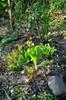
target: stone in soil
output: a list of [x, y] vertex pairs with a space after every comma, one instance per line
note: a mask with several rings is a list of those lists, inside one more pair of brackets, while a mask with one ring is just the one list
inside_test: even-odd
[[66, 94], [66, 85], [64, 85], [63, 79], [58, 76], [48, 76], [48, 84], [49, 88], [55, 96], [60, 96], [58, 95]]

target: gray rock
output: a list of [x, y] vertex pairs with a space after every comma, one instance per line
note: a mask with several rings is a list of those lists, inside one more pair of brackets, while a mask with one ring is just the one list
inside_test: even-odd
[[50, 89], [55, 96], [60, 96], [58, 95], [66, 94], [66, 86], [64, 84], [63, 79], [58, 76], [48, 76], [48, 85]]

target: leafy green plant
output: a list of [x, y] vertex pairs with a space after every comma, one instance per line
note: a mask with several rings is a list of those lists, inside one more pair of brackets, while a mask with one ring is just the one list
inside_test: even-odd
[[14, 3], [14, 9], [12, 10], [13, 18], [13, 26], [14, 30], [16, 28], [20, 28], [24, 25], [21, 25], [24, 23], [25, 25], [25, 17], [26, 19], [25, 11], [27, 7], [27, 3], [28, 1], [27, 0], [23, 0], [19, 1], [18, 0], [15, 0], [11, 2]]
[[[31, 62], [35, 65], [35, 69], [37, 69], [37, 64], [39, 60], [40, 59], [41, 59], [43, 55], [47, 57], [49, 57], [53, 56], [54, 52], [55, 54], [56, 49], [53, 47], [52, 47], [48, 44], [44, 45], [37, 45], [27, 49], [26, 51], [22, 50], [22, 46], [18, 46], [18, 49], [17, 50], [15, 49], [10, 53], [7, 55], [7, 63], [8, 67], [14, 69], [18, 69], [22, 68], [22, 66], [27, 64]], [[46, 62], [47, 64], [51, 62]]]
[[58, 0], [60, 1], [55, 0], [51, 0], [49, 1], [50, 5], [50, 10], [51, 12], [55, 12], [59, 11], [62, 12], [60, 11], [64, 12], [65, 12], [66, 3], [65, 5], [66, 1], [64, 0]]
[[24, 65], [25, 60], [23, 52], [22, 47], [21, 45], [18, 45], [18, 48], [13, 50], [12, 51], [12, 52], [7, 55], [6, 58], [7, 63], [7, 67], [13, 70], [18, 70], [23, 68], [23, 63]]
[[48, 7], [49, 9], [49, 4], [47, 7], [47, 3], [45, 4], [46, 3], [42, 4], [41, 2], [43, 1], [38, 0], [40, 1], [36, 1], [31, 5], [33, 6], [29, 7], [27, 6], [31, 4], [29, 3], [33, 1], [27, 0], [29, 1], [25, 0], [27, 1], [23, 0], [22, 1], [18, 1], [14, 2], [15, 4], [13, 12], [13, 16], [14, 26], [18, 28], [19, 26], [19, 28], [24, 26], [22, 25], [24, 25], [28, 28], [31, 33], [34, 33], [35, 31], [36, 30], [38, 34], [38, 35], [43, 41], [44, 39], [47, 40], [49, 36], [48, 37], [49, 27], [49, 23], [50, 17], [48, 11], [49, 11]]
[[20, 1], [16, 0], [14, 1], [13, 1], [15, 5], [14, 6], [14, 10], [12, 11], [13, 13], [12, 12], [13, 16], [13, 20], [14, 24], [13, 23], [14, 27], [15, 27], [19, 28], [24, 27], [28, 28], [31, 33], [37, 33], [40, 38], [41, 38], [42, 42], [46, 41], [47, 42], [50, 37], [51, 36], [47, 34], [52, 30], [56, 28], [60, 28], [61, 29], [62, 20], [56, 21], [53, 17], [54, 13], [57, 11], [58, 13], [66, 10], [65, 7], [66, 9], [66, 0], [60, 1], [62, 0], [56, 1], [58, 0], [49, 0], [45, 1], [39, 0], [34, 1], [34, 2], [33, 4], [31, 0], [24, 0]]
[[44, 63], [45, 67], [46, 66], [54, 64], [53, 63], [53, 61], [51, 60], [48, 60], [44, 61]]
[[47, 37], [49, 30], [49, 23], [50, 17], [48, 13], [48, 7], [45, 6], [47, 5], [42, 5], [41, 1], [38, 1], [34, 3], [33, 6], [29, 9], [28, 7], [26, 11], [27, 15], [27, 23], [28, 27], [31, 32], [34, 32], [36, 28], [39, 38], [40, 37], [43, 41], [45, 38], [45, 40], [49, 39]]
[[53, 64], [53, 60], [45, 60], [41, 62], [38, 66], [44, 68], [44, 69], [48, 69], [50, 66], [51, 65]]
[[31, 48], [27, 49], [26, 53], [25, 51], [25, 56], [31, 60], [31, 62], [32, 60], [35, 65], [36, 66], [38, 62], [39, 58], [40, 60], [43, 55], [47, 57], [52, 57], [56, 50], [54, 47], [52, 47], [48, 44], [44, 45], [38, 45], [34, 46]]
[[10, 37], [5, 37], [7, 38], [3, 38], [1, 42], [3, 44], [4, 44], [8, 43], [12, 41], [12, 38]]
[[45, 44], [43, 48], [43, 54], [47, 57], [52, 57], [53, 55], [56, 51], [55, 47], [51, 47], [50, 44]]
[[0, 3], [0, 8], [1, 8], [5, 9], [8, 5], [7, 0], [1, 0]]
[[31, 99], [29, 100], [60, 100], [58, 98], [53, 96], [52, 94], [47, 91], [45, 91], [43, 92], [36, 96], [37, 95], [32, 95]]
[[6, 18], [7, 14], [5, 11], [8, 6], [8, 4], [7, 0], [0, 0], [0, 11], [1, 9], [0, 14], [0, 18], [5, 16]]
[[14, 33], [10, 34], [3, 36], [0, 42], [0, 44], [2, 47], [7, 44], [19, 38], [20, 38], [20, 34], [16, 31], [17, 32], [12, 32]]
[[44, 46], [40, 45], [35, 45], [37, 46], [33, 46], [32, 48], [27, 49], [26, 53], [25, 51], [25, 56], [30, 59], [31, 59], [31, 62], [32, 60], [34, 64], [37, 65], [38, 59], [42, 57], [43, 53], [43, 48], [42, 47]]
[[41, 100], [45, 99], [43, 100], [53, 100], [53, 95], [48, 92], [45, 91], [37, 97]]

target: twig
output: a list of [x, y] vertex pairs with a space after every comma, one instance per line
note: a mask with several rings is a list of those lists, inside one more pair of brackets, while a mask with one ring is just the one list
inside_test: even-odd
[[8, 12], [9, 16], [11, 29], [12, 29], [12, 16], [11, 7], [9, 6], [11, 6], [10, 2], [11, 4], [10, 0], [8, 0], [8, 4], [9, 8]]
[[7, 98], [9, 99], [7, 100], [11, 100], [11, 99], [8, 95], [5, 89], [3, 89]]

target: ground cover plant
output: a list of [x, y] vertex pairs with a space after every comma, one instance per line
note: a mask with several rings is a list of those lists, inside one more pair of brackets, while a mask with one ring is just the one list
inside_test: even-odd
[[[52, 47], [48, 44], [44, 45], [37, 45], [27, 49], [28, 50], [22, 50], [22, 46], [20, 45], [18, 45], [17, 49], [15, 49], [10, 53], [6, 55], [6, 60], [7, 58], [6, 63], [7, 61], [7, 66], [13, 69], [18, 69], [19, 71], [20, 67], [21, 67], [25, 65], [26, 64], [30, 63], [32, 61], [35, 67], [38, 67], [37, 66], [37, 64], [39, 60], [39, 57], [41, 59], [43, 55], [47, 57], [49, 57], [53, 56], [56, 51], [57, 50], [53, 47]], [[38, 68], [36, 68], [36, 69], [37, 69]]]
[[1, 0], [0, 3], [0, 100], [66, 100], [66, 0], [19, 0]]

